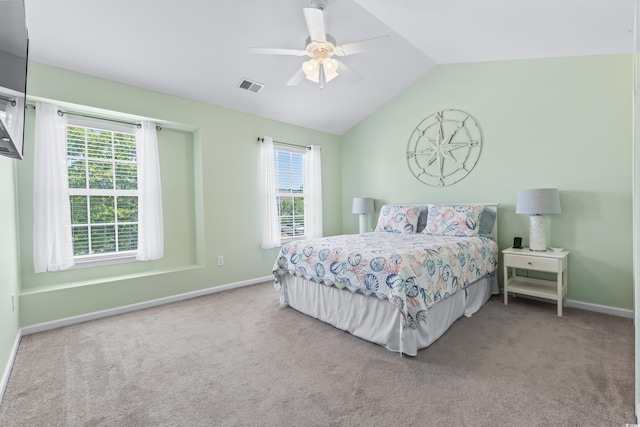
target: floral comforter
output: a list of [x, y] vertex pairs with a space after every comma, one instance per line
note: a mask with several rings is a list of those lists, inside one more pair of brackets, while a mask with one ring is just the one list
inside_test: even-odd
[[428, 308], [434, 304], [497, 269], [498, 249], [497, 243], [486, 237], [460, 237], [417, 234], [405, 234], [372, 232], [359, 235], [345, 235], [298, 241], [283, 245], [273, 268], [276, 290], [283, 291], [279, 278], [286, 274], [292, 274], [330, 286], [338, 287], [388, 300], [404, 315], [405, 326], [416, 329], [419, 323], [426, 320]]

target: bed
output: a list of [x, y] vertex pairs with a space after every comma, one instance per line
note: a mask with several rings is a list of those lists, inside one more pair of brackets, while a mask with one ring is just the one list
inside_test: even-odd
[[461, 316], [470, 316], [479, 310], [498, 289], [497, 204], [476, 204], [430, 205], [384, 205], [374, 232], [295, 241], [282, 246], [273, 268], [275, 288], [279, 292], [281, 303], [368, 341], [381, 345], [390, 350], [412, 356], [435, 341]]

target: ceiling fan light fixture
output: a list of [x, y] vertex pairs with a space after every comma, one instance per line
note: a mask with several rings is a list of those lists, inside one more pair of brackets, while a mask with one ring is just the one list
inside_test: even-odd
[[337, 71], [338, 67], [338, 61], [331, 58], [327, 58], [320, 62], [315, 59], [311, 59], [302, 64], [302, 69], [307, 79], [315, 83], [320, 83], [320, 66], [323, 69], [325, 77], [324, 81], [329, 82], [339, 75]]
[[338, 61], [334, 59], [330, 58], [323, 60], [323, 67], [326, 79], [326, 82], [329, 82], [339, 75], [337, 71], [338, 67]]
[[302, 65], [302, 69], [306, 75], [312, 75], [317, 74], [319, 69], [319, 65], [317, 61], [314, 59], [310, 59], [309, 61], [305, 61]]
[[310, 59], [309, 61], [305, 61], [302, 65], [302, 70], [305, 74], [306, 78], [317, 83], [319, 80], [319, 68], [320, 64], [314, 59]]

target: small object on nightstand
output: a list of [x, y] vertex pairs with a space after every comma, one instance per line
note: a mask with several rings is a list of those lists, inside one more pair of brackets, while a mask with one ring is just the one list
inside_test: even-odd
[[522, 249], [522, 238], [520, 237], [514, 237], [513, 246], [513, 248], [518, 249]]
[[[568, 258], [569, 252], [558, 248], [545, 252], [537, 252], [514, 248], [502, 250], [503, 255], [504, 277], [504, 304], [508, 305], [508, 292], [525, 295], [557, 301], [557, 315], [562, 317], [562, 309], [567, 306], [568, 276]], [[546, 272], [556, 274], [556, 281], [539, 279], [522, 276], [518, 276], [516, 269]], [[508, 276], [511, 270], [511, 277]]]

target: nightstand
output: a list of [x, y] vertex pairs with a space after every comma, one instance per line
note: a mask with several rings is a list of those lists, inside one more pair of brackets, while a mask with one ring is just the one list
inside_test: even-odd
[[[520, 249], [510, 248], [502, 251], [503, 255], [504, 275], [504, 304], [508, 305], [508, 293], [527, 295], [557, 301], [557, 315], [562, 317], [562, 310], [566, 305], [568, 281], [567, 267], [569, 251], [553, 251], [539, 252], [531, 251], [527, 248]], [[531, 278], [517, 275], [516, 269], [539, 271], [553, 273], [558, 277], [556, 281]], [[511, 277], [507, 274], [511, 268]]]

